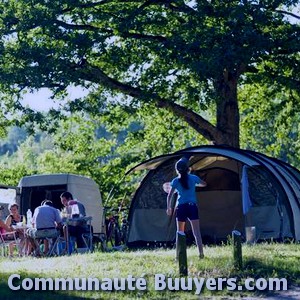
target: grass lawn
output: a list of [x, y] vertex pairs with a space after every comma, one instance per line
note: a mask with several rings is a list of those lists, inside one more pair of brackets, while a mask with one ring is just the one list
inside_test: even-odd
[[[80, 299], [84, 298], [95, 299], [197, 299], [201, 297], [220, 297], [224, 299], [232, 297], [237, 298], [244, 296], [268, 297], [273, 294], [269, 292], [256, 290], [250, 292], [245, 290], [237, 291], [229, 291], [224, 284], [222, 291], [210, 290], [204, 287], [200, 295], [196, 295], [196, 285], [192, 284], [193, 290], [171, 291], [175, 283], [175, 278], [180, 278], [178, 271], [178, 264], [175, 260], [175, 250], [157, 249], [155, 250], [143, 250], [105, 253], [101, 252], [49, 258], [0, 258], [1, 276], [0, 286], [2, 299]], [[188, 276], [191, 280], [203, 278], [237, 278], [237, 284], [242, 285], [246, 278], [287, 278], [288, 287], [300, 285], [300, 244], [272, 244], [259, 244], [251, 246], [243, 245], [243, 270], [235, 270], [233, 266], [232, 249], [231, 245], [205, 247], [205, 259], [199, 260], [195, 246], [188, 249]], [[143, 278], [147, 285], [147, 290], [119, 291], [97, 291], [93, 290], [87, 291], [37, 291], [21, 289], [13, 292], [8, 286], [8, 277], [13, 274], [19, 274], [21, 279], [13, 281], [14, 286], [21, 285], [22, 279], [29, 278], [33, 279], [38, 278], [97, 278], [101, 280], [105, 287], [109, 287], [109, 282], [114, 278], [127, 278], [131, 274], [135, 279]], [[163, 291], [155, 289], [155, 274], [162, 274], [169, 279], [173, 285]], [[188, 289], [187, 279], [185, 277], [186, 286]], [[135, 282], [131, 286], [136, 287]]]

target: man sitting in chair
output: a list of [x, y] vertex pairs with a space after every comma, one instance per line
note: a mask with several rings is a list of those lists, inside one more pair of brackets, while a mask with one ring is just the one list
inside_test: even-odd
[[27, 236], [34, 250], [36, 255], [39, 256], [40, 254], [40, 250], [38, 246], [37, 239], [44, 239], [44, 253], [47, 254], [49, 249], [47, 238], [56, 238], [59, 234], [59, 230], [62, 226], [62, 220], [59, 212], [53, 205], [52, 201], [48, 200], [44, 200], [39, 207], [36, 208], [33, 215], [32, 224], [33, 227], [27, 230]]

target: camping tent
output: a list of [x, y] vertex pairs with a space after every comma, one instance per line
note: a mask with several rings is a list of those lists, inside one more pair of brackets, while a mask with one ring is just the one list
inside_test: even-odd
[[291, 238], [300, 241], [300, 171], [284, 162], [253, 151], [221, 146], [199, 146], [178, 151], [172, 154], [159, 156], [141, 163], [133, 168], [129, 172], [144, 170], [149, 170], [136, 191], [133, 197], [129, 213], [129, 223], [128, 246], [144, 246], [154, 244], [174, 243], [176, 233], [175, 218], [166, 217], [166, 193], [163, 188], [163, 184], [169, 181], [176, 176], [174, 166], [176, 161], [183, 156], [189, 158], [189, 164], [191, 172], [199, 176], [207, 182], [207, 187], [196, 189], [198, 201], [201, 231], [204, 242], [216, 243], [225, 239], [231, 234], [232, 230], [239, 230], [243, 235], [246, 241], [254, 238], [246, 233], [255, 233], [255, 240], [272, 238], [276, 239]]

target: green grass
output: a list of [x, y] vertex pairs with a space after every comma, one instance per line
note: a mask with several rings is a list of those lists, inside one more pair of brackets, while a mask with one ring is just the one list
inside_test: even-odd
[[[0, 258], [1, 274], [0, 286], [1, 290], [1, 299], [80, 299], [84, 298], [99, 299], [199, 299], [199, 295], [195, 295], [195, 291], [171, 291], [167, 289], [163, 291], [156, 291], [154, 287], [154, 274], [163, 274], [167, 277], [174, 278], [179, 278], [178, 269], [178, 264], [174, 259], [176, 250], [155, 249], [157, 250], [146, 250], [104, 253], [100, 252], [95, 252], [91, 254], [86, 254], [48, 258]], [[221, 278], [236, 277], [241, 284], [247, 277], [258, 278], [262, 277], [266, 279], [272, 277], [287, 278], [289, 285], [300, 285], [300, 244], [273, 244], [259, 244], [252, 246], [243, 245], [243, 270], [236, 270], [233, 266], [232, 249], [231, 245], [205, 247], [205, 260], [199, 260], [195, 246], [188, 249], [188, 277]], [[21, 278], [60, 278], [91, 277], [100, 279], [107, 278], [127, 278], [128, 274], [136, 278], [145, 278], [147, 282], [147, 291], [123, 291], [115, 292], [93, 291], [70, 291], [66, 292], [58, 291], [11, 291], [8, 287], [7, 278], [12, 274], [20, 274]], [[225, 288], [221, 291], [210, 291], [206, 289], [202, 290], [201, 295], [208, 297], [214, 296], [239, 297], [248, 295], [264, 297], [269, 295], [264, 292], [230, 291]]]

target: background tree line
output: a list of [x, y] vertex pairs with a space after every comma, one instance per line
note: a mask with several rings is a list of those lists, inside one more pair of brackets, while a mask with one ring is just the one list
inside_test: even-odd
[[[167, 113], [160, 111], [155, 114], [150, 109], [133, 113], [118, 105], [110, 108], [109, 112], [96, 116], [76, 112], [64, 120], [59, 120], [59, 125], [55, 131], [45, 132], [40, 130], [37, 123], [34, 136], [26, 132], [26, 126], [21, 128], [11, 127], [6, 138], [2, 139], [0, 150], [0, 182], [7, 184], [17, 184], [22, 176], [43, 173], [67, 172], [90, 176], [99, 184], [104, 200], [108, 200], [107, 205], [118, 206], [123, 200], [127, 206], [132, 193], [141, 179], [142, 173], [124, 176], [130, 167], [154, 156], [167, 153], [191, 146], [206, 144], [205, 140], [181, 120]], [[255, 150], [287, 161], [296, 167], [300, 168], [299, 118], [300, 114], [299, 100], [293, 99], [285, 92], [278, 92], [267, 87], [245, 86], [241, 93], [241, 144], [242, 148]], [[274, 100], [266, 101], [270, 92]], [[32, 130], [32, 122], [27, 124]], [[214, 116], [212, 111], [208, 118]]]

